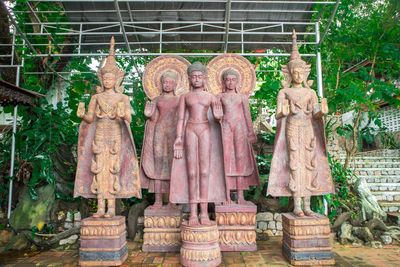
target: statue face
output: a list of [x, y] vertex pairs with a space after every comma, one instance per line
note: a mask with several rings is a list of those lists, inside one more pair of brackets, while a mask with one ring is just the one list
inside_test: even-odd
[[225, 89], [230, 91], [231, 90], [236, 90], [238, 81], [237, 77], [234, 75], [227, 75], [224, 79], [224, 83]]
[[105, 89], [110, 89], [115, 87], [116, 81], [116, 76], [112, 73], [106, 73], [103, 77], [103, 85]]
[[175, 90], [176, 86], [176, 81], [173, 79], [169, 77], [166, 77], [161, 79], [162, 86], [162, 90], [166, 92], [170, 92]]
[[299, 84], [303, 82], [303, 69], [301, 68], [295, 67], [292, 71], [291, 73], [293, 82], [297, 84]]
[[206, 78], [203, 72], [199, 71], [194, 71], [190, 74], [189, 78], [189, 82], [193, 88], [200, 88], [204, 86], [205, 80]]

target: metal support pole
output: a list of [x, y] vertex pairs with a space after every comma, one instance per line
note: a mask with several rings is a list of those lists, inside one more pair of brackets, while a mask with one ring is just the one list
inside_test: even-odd
[[[319, 47], [317, 47], [316, 58], [316, 62], [317, 78], [317, 82], [318, 96], [322, 98], [323, 96], [323, 91], [322, 72], [322, 68], [321, 55]], [[319, 22], [316, 22], [315, 26], [316, 38], [316, 43], [319, 43], [320, 39]]]
[[[13, 190], [14, 169], [15, 155], [15, 136], [16, 132], [17, 116], [18, 106], [16, 105], [14, 106], [13, 119], [12, 135], [11, 156], [11, 160], [9, 174], [10, 178], [9, 185], [8, 210], [7, 208], [7, 219], [10, 219], [11, 213], [11, 209]], [[22, 67], [18, 66], [17, 68], [16, 81], [16, 86], [19, 86], [20, 68]]]
[[[317, 80], [317, 84], [318, 96], [321, 98], [323, 98], [323, 90], [322, 71], [322, 66], [321, 57], [320, 48], [321, 47], [317, 46], [316, 59]], [[316, 43], [319, 44], [320, 40], [320, 33], [319, 26], [319, 22], [316, 22], [315, 27], [316, 39]], [[325, 198], [323, 198], [324, 212], [325, 215], [328, 215], [328, 204]]]

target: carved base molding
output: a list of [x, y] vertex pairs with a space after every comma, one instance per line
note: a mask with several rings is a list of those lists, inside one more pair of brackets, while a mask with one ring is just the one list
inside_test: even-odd
[[327, 217], [320, 215], [316, 215], [312, 217], [298, 217], [291, 213], [282, 214], [283, 228], [283, 254], [290, 263], [291, 264], [296, 266], [303, 265], [331, 265], [335, 264], [334, 256], [332, 250], [330, 230], [330, 224]]
[[82, 220], [81, 225], [81, 231], [79, 257], [79, 266], [119, 266], [127, 259], [128, 251], [126, 244], [126, 230], [125, 217], [121, 216], [117, 216], [110, 218], [96, 218], [90, 217]]
[[181, 244], [181, 236], [180, 229], [182, 217], [182, 212], [181, 208], [176, 208], [164, 207], [159, 209], [153, 209], [149, 208], [145, 209], [144, 216], [145, 216], [144, 223], [144, 233], [142, 250], [146, 252], [174, 252], [179, 251]]
[[228, 205], [216, 205], [215, 209], [216, 215], [216, 221], [218, 226], [219, 236], [219, 242], [221, 251], [257, 251], [256, 238], [256, 215], [257, 209], [256, 205], [250, 203], [245, 205], [232, 204]]
[[218, 266], [221, 262], [221, 252], [219, 246], [219, 234], [217, 226], [215, 222], [210, 225], [203, 225], [189, 226], [185, 220], [182, 224], [181, 229], [182, 246], [180, 252], [180, 261], [183, 266], [192, 267], [211, 267]]

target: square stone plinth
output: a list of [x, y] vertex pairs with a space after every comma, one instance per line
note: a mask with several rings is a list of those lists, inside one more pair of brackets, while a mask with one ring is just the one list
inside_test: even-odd
[[242, 205], [237, 204], [219, 205], [215, 205], [216, 220], [220, 236], [219, 241], [221, 251], [257, 251], [256, 238], [256, 216], [257, 208], [254, 204], [249, 202], [248, 204]]
[[328, 218], [319, 214], [314, 216], [298, 217], [291, 213], [282, 214], [283, 228], [283, 254], [292, 265], [333, 265], [335, 262], [332, 250], [332, 245], [330, 231], [330, 223]]
[[126, 244], [126, 230], [125, 217], [121, 216], [115, 216], [111, 218], [96, 218], [90, 217], [83, 220], [82, 219], [79, 255], [79, 262], [80, 266], [119, 266], [125, 261], [128, 255], [128, 252]]
[[144, 223], [144, 233], [142, 250], [146, 252], [176, 252], [180, 250], [181, 244], [181, 240], [180, 229], [182, 218], [182, 211], [181, 207], [174, 207], [166, 206], [159, 209], [154, 209], [150, 207], [145, 209], [144, 216], [145, 216]]

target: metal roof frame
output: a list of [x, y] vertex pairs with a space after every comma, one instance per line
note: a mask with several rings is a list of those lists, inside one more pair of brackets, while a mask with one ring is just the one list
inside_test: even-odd
[[[168, 54], [176, 54], [186, 56], [213, 56], [223, 53], [232, 52], [247, 56], [262, 56], [271, 57], [290, 56], [287, 52], [272, 52], [266, 50], [260, 53], [258, 49], [289, 46], [291, 41], [292, 28], [296, 28], [300, 45], [314, 47], [315, 54], [303, 54], [303, 56], [316, 57], [318, 95], [323, 97], [322, 84], [322, 76], [321, 55], [318, 49], [328, 31], [329, 26], [332, 22], [340, 1], [303, 1], [212, 0], [205, 1], [193, 0], [68, 0], [57, 1], [64, 5], [66, 15], [72, 18], [70, 22], [57, 22], [41, 21], [39, 15], [60, 12], [51, 10], [39, 11], [31, 4], [41, 2], [56, 2], [48, 0], [32, 0], [26, 2], [28, 12], [35, 18], [36, 22], [28, 23], [24, 26], [40, 26], [40, 32], [23, 32], [14, 18], [14, 13], [7, 9], [3, 1], [0, 2], [8, 12], [8, 16], [13, 26], [12, 44], [0, 44], [0, 46], [11, 46], [11, 52], [0, 56], [4, 58], [10, 58], [9, 64], [0, 65], [0, 68], [17, 67], [16, 85], [19, 85], [20, 71], [24, 64], [24, 57], [19, 65], [16, 61], [15, 56], [16, 47], [28, 46], [30, 53], [26, 55], [34, 58], [55, 57], [95, 57], [107, 55], [98, 48], [107, 48], [109, 37], [113, 35], [117, 37], [116, 47], [125, 47], [127, 53], [117, 53], [117, 56], [127, 57], [138, 56], [152, 56]], [[312, 9], [312, 5], [335, 5], [321, 39], [319, 29], [319, 21], [310, 21], [309, 16], [317, 12]], [[185, 14], [175, 20], [163, 19], [161, 15], [156, 19], [151, 20], [143, 19], [136, 19], [136, 14], [149, 13]], [[11, 178], [14, 172], [15, 137], [16, 129], [17, 106], [14, 106], [13, 131], [10, 173]], [[54, 45], [64, 46], [69, 45], [75, 48], [74, 53], [59, 54], [51, 50]], [[74, 42], [58, 44], [53, 39], [58, 36], [76, 37]], [[106, 5], [106, 9], [73, 10], [74, 5], [88, 7], [87, 3], [93, 6]], [[40, 36], [52, 42], [43, 43], [31, 43], [30, 38]], [[193, 46], [203, 48], [203, 52], [170, 52], [176, 50], [193, 50]], [[9, 190], [9, 196], [7, 218], [10, 218], [11, 208], [12, 190]], [[64, 73], [55, 71], [53, 67], [46, 65], [50, 72], [63, 78]], [[35, 47], [49, 47], [49, 53], [41, 54]], [[95, 21], [100, 17], [117, 14], [109, 20]], [[218, 19], [203, 19], [210, 15], [223, 13]], [[201, 36], [200, 40], [190, 40], [185, 38], [192, 35]], [[186, 19], [191, 14], [201, 15], [200, 19]], [[149, 3], [154, 5], [150, 8], [133, 8], [141, 5], [145, 7]], [[74, 15], [80, 15], [81, 21], [72, 21]], [[180, 8], [168, 8], [165, 3]], [[203, 3], [203, 8], [199, 10], [198, 3]], [[278, 19], [271, 19], [275, 14], [279, 14]], [[155, 4], [159, 5], [165, 8], [155, 8]], [[54, 28], [60, 32], [51, 33]], [[267, 37], [266, 40], [258, 38], [261, 36]], [[10, 189], [14, 181], [10, 179]], [[87, 18], [95, 20], [91, 22], [86, 20]], [[205, 49], [209, 45], [214, 49]], [[48, 74], [38, 72], [30, 74]], [[98, 15], [90, 18], [89, 14]], [[189, 42], [192, 46], [185, 47]], [[114, 9], [109, 9], [112, 4]], [[174, 44], [176, 49], [171, 49]], [[92, 36], [92, 42], [88, 41]], [[243, 19], [240, 15], [248, 19]]]

